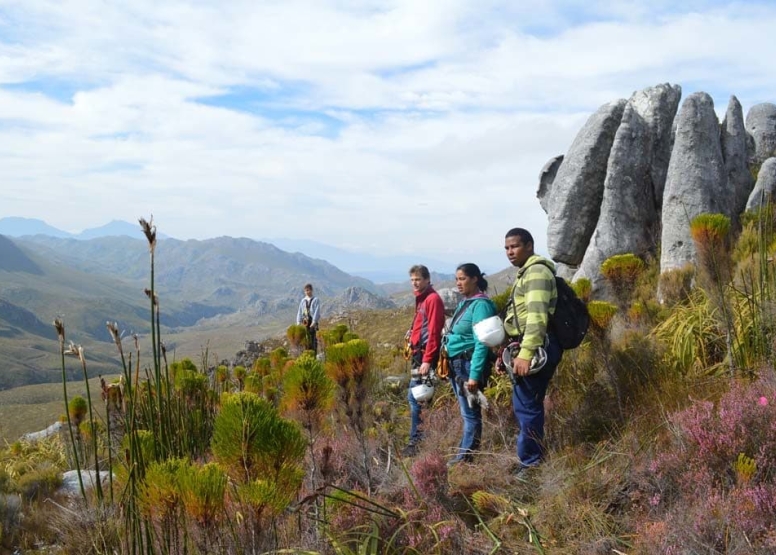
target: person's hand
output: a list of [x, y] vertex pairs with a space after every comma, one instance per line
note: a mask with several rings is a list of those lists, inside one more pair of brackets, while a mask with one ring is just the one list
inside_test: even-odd
[[478, 382], [474, 380], [470, 379], [466, 382], [466, 387], [469, 392], [472, 393], [476, 393], [478, 389]]
[[501, 357], [502, 351], [500, 349], [498, 355], [494, 364], [494, 372], [500, 376], [505, 374], [506, 368], [504, 363]]
[[423, 362], [417, 371], [421, 374], [420, 375], [424, 376], [428, 374], [430, 370], [430, 363], [426, 362]]
[[523, 377], [529, 375], [531, 365], [531, 361], [516, 357], [513, 361], [513, 370], [516, 375]]

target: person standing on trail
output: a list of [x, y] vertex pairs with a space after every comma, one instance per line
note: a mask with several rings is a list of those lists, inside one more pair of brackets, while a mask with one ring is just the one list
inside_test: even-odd
[[[564, 353], [549, 325], [549, 317], [554, 313], [557, 302], [557, 292], [554, 262], [534, 253], [534, 241], [530, 232], [521, 228], [512, 228], [505, 235], [505, 252], [510, 263], [518, 269], [514, 283], [510, 303], [505, 315], [504, 329], [514, 342], [519, 343], [519, 350], [512, 360], [512, 368], [504, 369], [514, 374], [512, 397], [513, 411], [521, 429], [515, 442], [519, 466], [515, 474], [520, 478], [524, 477], [529, 469], [538, 465], [544, 454], [544, 400], [549, 383]], [[546, 351], [546, 361], [539, 371], [531, 368], [534, 356], [539, 349]]]
[[310, 349], [317, 354], [317, 336], [318, 324], [320, 316], [320, 303], [318, 298], [313, 295], [313, 285], [308, 283], [304, 287], [304, 291], [305, 295], [300, 302], [296, 319], [296, 325], [305, 325], [310, 341]]
[[489, 347], [480, 340], [474, 330], [475, 324], [496, 315], [496, 306], [486, 294], [488, 283], [478, 266], [472, 263], [460, 264], [456, 271], [456, 286], [463, 299], [458, 305], [452, 319], [445, 343], [450, 363], [449, 377], [458, 402], [463, 423], [463, 433], [456, 455], [446, 463], [450, 467], [462, 463], [472, 462], [474, 454], [479, 448], [482, 434], [482, 408], [479, 402], [471, 403], [468, 399], [484, 388], [490, 375], [492, 365]]
[[429, 269], [423, 265], [414, 265], [409, 270], [410, 280], [415, 298], [415, 313], [411, 327], [406, 335], [411, 363], [411, 376], [408, 392], [408, 399], [410, 407], [411, 425], [409, 441], [402, 452], [403, 456], [412, 456], [416, 454], [422, 435], [420, 428], [422, 422], [420, 403], [413, 394], [413, 388], [427, 380], [430, 372], [436, 368], [440, 352], [442, 331], [444, 327], [445, 317], [444, 303], [431, 284]]

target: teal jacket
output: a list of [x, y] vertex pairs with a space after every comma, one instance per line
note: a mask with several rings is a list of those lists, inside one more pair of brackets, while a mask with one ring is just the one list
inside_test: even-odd
[[[495, 304], [487, 297], [483, 295], [461, 301], [456, 308], [453, 318], [454, 325], [447, 336], [446, 343], [447, 352], [450, 358], [466, 353], [471, 351], [471, 364], [469, 378], [479, 382], [485, 372], [488, 361], [489, 347], [479, 341], [473, 331], [473, 325], [480, 321], [497, 314]], [[459, 314], [461, 310], [465, 311]]]

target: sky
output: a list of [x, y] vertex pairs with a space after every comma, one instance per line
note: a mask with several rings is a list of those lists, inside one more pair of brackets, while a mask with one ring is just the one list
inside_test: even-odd
[[174, 1], [0, 0], [0, 217], [37, 218], [72, 234], [113, 221], [153, 217], [160, 233], [181, 239], [203, 239], [220, 236], [306, 239], [372, 255], [414, 254], [455, 264], [470, 260], [493, 272], [506, 266], [502, 240], [507, 229], [518, 226], [532, 230], [538, 251], [545, 252], [547, 219], [536, 198], [539, 172], [549, 158], [566, 153], [578, 130], [600, 105], [662, 82], [681, 85], [684, 97], [702, 89], [713, 96], [718, 113], [723, 114], [731, 93], [739, 97], [745, 112], [757, 102], [776, 101], [776, 4], [771, 2], [584, 0], [450, 0]]

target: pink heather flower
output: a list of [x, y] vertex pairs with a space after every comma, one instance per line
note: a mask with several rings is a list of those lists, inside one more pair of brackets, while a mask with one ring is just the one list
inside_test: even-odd
[[768, 400], [765, 396], [761, 396], [758, 401], [759, 405], [764, 406], [768, 405]]

